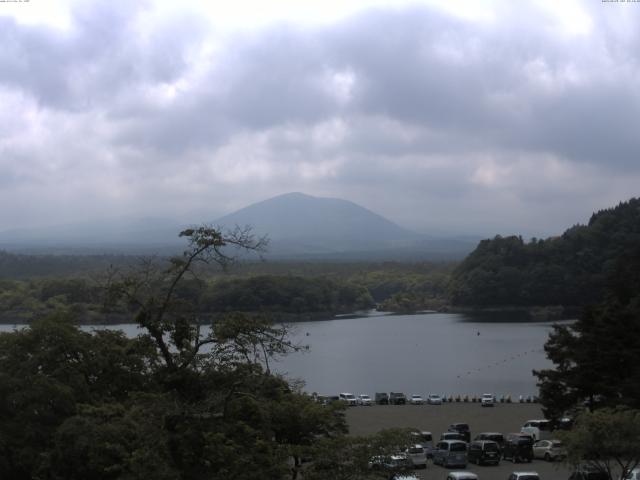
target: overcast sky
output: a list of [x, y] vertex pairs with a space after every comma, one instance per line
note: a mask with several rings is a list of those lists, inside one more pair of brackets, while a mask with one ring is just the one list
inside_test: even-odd
[[171, 217], [189, 222], [209, 221], [251, 203], [291, 191], [349, 199], [414, 230], [491, 235], [495, 233], [556, 234], [575, 223], [587, 221], [590, 213], [640, 193], [640, 3], [602, 2], [457, 2], [452, 0], [423, 2], [343, 2], [266, 1], [164, 2], [31, 0], [27, 3], [0, 2], [0, 230], [115, 216]]

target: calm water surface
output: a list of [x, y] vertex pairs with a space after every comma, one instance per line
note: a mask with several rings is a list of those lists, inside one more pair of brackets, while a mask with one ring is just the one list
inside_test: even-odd
[[[409, 394], [479, 394], [490, 392], [495, 394], [528, 395], [537, 393], [536, 382], [531, 370], [550, 367], [542, 349], [553, 324], [495, 321], [490, 317], [475, 318], [467, 315], [430, 313], [411, 315], [373, 315], [361, 317], [298, 323], [291, 325], [294, 340], [309, 346], [309, 351], [289, 355], [271, 366], [291, 379], [304, 379], [307, 391], [330, 395], [340, 392], [365, 393], [372, 395], [377, 391], [400, 391]], [[111, 327], [123, 329], [130, 337], [141, 333], [134, 324]], [[11, 331], [14, 326], [2, 325], [0, 331]]]

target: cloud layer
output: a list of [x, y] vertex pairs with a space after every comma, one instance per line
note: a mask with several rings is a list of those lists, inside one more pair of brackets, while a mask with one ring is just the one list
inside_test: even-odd
[[470, 19], [427, 5], [366, 8], [338, 20], [312, 25], [281, 21], [250, 28], [223, 29], [209, 18], [187, 9], [163, 15], [154, 3], [139, 4], [93, 1], [72, 4], [68, 28], [24, 23], [0, 11], [0, 200], [0, 230], [26, 225], [58, 223], [108, 215], [171, 216], [203, 221], [270, 196], [292, 191], [350, 199], [416, 230], [439, 232], [552, 234], [588, 217], [590, 212], [638, 194], [640, 138], [636, 124], [640, 115], [640, 40], [634, 27], [640, 19], [639, 4], [585, 4], [570, 18], [533, 5], [495, 3], [490, 19]]

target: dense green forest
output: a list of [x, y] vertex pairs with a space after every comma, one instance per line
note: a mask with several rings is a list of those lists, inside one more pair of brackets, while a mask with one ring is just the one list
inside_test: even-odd
[[606, 279], [610, 277], [617, 260], [640, 242], [640, 199], [632, 199], [613, 208], [602, 210], [592, 215], [587, 225], [577, 225], [567, 230], [560, 236], [542, 240], [534, 238], [527, 242], [520, 236], [500, 237], [482, 241], [478, 246], [453, 272], [450, 287], [450, 300], [454, 305], [479, 307], [552, 305], [581, 306], [597, 302], [602, 298]]
[[[314, 318], [327, 318], [335, 314], [373, 308], [378, 304], [390, 311], [414, 311], [445, 303], [448, 278], [456, 264], [416, 263], [332, 263], [261, 262], [257, 263], [238, 263], [228, 274], [205, 264], [199, 278], [183, 282], [178, 293], [184, 298], [196, 303], [205, 314], [203, 318], [222, 312], [234, 311], [270, 313], [275, 319], [292, 320]], [[162, 263], [162, 258], [144, 260], [133, 257], [91, 256], [86, 258], [18, 255], [2, 253], [0, 258], [8, 268], [0, 270], [0, 323], [28, 323], [63, 308], [81, 323], [118, 323], [131, 321], [131, 311], [123, 308], [108, 309], [105, 285], [110, 272], [135, 270], [147, 261]], [[407, 296], [411, 297], [411, 304], [407, 303]]]
[[[393, 469], [380, 472], [368, 468], [372, 456], [387, 456], [412, 442], [408, 430], [389, 431], [366, 437], [348, 437], [342, 402], [323, 405], [301, 391], [301, 384], [292, 384], [269, 370], [270, 361], [305, 347], [290, 340], [286, 326], [273, 324], [267, 317], [235, 312], [216, 318], [205, 335], [197, 324], [201, 312], [186, 297], [199, 277], [200, 260], [223, 264], [226, 259], [217, 249], [226, 239], [213, 229], [203, 228], [185, 233], [191, 240], [185, 255], [110, 276], [106, 288], [109, 293], [105, 307], [127, 309], [142, 331], [138, 337], [128, 338], [119, 330], [82, 331], [65, 308], [32, 322], [30, 327], [0, 334], [0, 478], [16, 480], [48, 479], [57, 480], [147, 480], [211, 479], [216, 478], [294, 480], [303, 476], [306, 480], [363, 478], [382, 479], [394, 473]], [[74, 280], [64, 286], [43, 282], [39, 289], [51, 298], [76, 294], [75, 300], [92, 300], [95, 292]], [[257, 248], [248, 238], [238, 240], [246, 250]]]

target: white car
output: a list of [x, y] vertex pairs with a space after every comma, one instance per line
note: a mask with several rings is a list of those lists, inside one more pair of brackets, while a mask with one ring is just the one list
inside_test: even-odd
[[531, 471], [525, 471], [521, 472], [513, 472], [509, 475], [508, 480], [540, 480], [540, 478], [537, 472]]
[[434, 394], [429, 394], [427, 399], [427, 403], [431, 405], [440, 405], [443, 403], [442, 398], [440, 395]]
[[405, 450], [405, 453], [412, 462], [414, 467], [419, 468], [427, 468], [427, 453], [421, 444], [417, 444], [411, 446]]
[[433, 445], [433, 440], [432, 433], [427, 431], [412, 431], [411, 434], [415, 439], [417, 444], [423, 447], [428, 458], [432, 457]]
[[478, 480], [478, 476], [475, 473], [467, 471], [452, 471], [454, 472], [449, 472], [446, 478], [446, 480]]
[[346, 402], [349, 406], [356, 406], [357, 404], [357, 400], [355, 396], [353, 394], [349, 393], [340, 393], [339, 396], [339, 400], [342, 401]]
[[357, 402], [359, 405], [366, 406], [372, 406], [372, 400], [369, 395], [365, 394], [360, 394], [357, 398]]
[[493, 394], [490, 393], [486, 393], [482, 395], [481, 400], [481, 406], [484, 407], [493, 407], [495, 404], [495, 398]]
[[551, 422], [545, 418], [541, 420], [530, 420], [526, 422], [523, 426], [520, 431], [533, 437], [534, 441], [545, 440], [550, 439], [552, 434]]
[[424, 400], [423, 400], [422, 396], [414, 394], [413, 396], [412, 394], [409, 400], [409, 403], [413, 405], [420, 405], [424, 404]]

